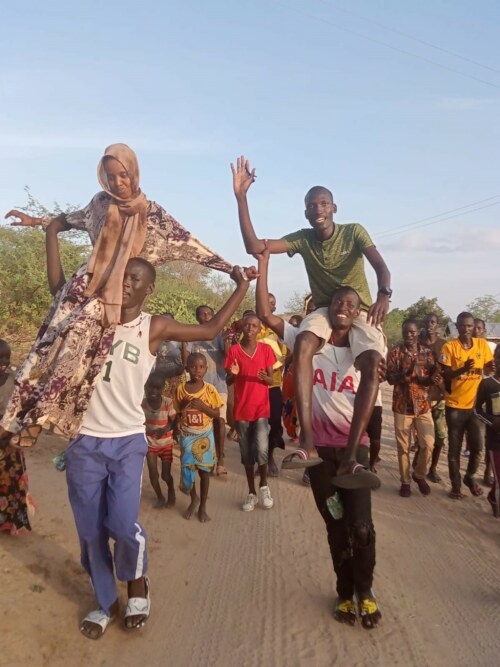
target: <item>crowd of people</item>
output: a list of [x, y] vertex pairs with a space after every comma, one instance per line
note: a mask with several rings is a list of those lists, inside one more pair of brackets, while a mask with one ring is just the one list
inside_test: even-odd
[[[402, 497], [411, 496], [411, 479], [424, 496], [430, 493], [429, 481], [440, 482], [437, 466], [441, 450], [447, 445], [452, 499], [462, 499], [461, 482], [477, 497], [483, 492], [476, 478], [484, 439], [494, 480], [488, 499], [495, 516], [499, 516], [500, 432], [500, 347], [491, 350], [484, 338], [484, 323], [463, 312], [457, 318], [458, 338], [446, 341], [439, 337], [437, 316], [429, 312], [423, 323], [407, 320], [402, 324], [403, 343], [388, 352], [382, 326], [391, 299], [390, 272], [366, 230], [358, 224], [336, 224], [333, 194], [321, 185], [311, 188], [305, 196], [305, 215], [310, 227], [274, 240], [256, 237], [246, 199], [256, 173], [242, 155], [231, 168], [245, 250], [257, 258], [258, 267], [231, 267], [140, 191], [137, 157], [127, 145], [108, 146], [97, 170], [102, 189], [83, 211], [40, 219], [12, 210], [22, 226], [40, 225], [46, 230], [47, 275], [54, 302], [27, 358], [14, 377], [10, 369], [10, 346], [0, 340], [0, 529], [17, 535], [30, 530], [28, 481], [23, 449], [35, 444], [44, 423], [54, 423], [70, 441], [64, 453], [68, 492], [81, 547], [81, 563], [92, 579], [98, 606], [83, 619], [80, 629], [87, 638], [99, 639], [119, 613], [115, 577], [127, 583], [128, 599], [123, 622], [129, 630], [141, 628], [150, 616], [147, 537], [138, 517], [144, 461], [159, 509], [176, 505], [176, 474], [180, 477], [179, 490], [190, 497], [184, 518], [208, 522], [207, 501], [211, 475], [226, 477], [225, 437], [237, 440], [247, 483], [240, 508], [245, 512], [275, 507], [269, 480], [280, 475], [274, 450], [285, 447], [283, 423], [295, 449], [283, 458], [282, 468], [300, 469], [323, 519], [337, 582], [336, 620], [353, 625], [359, 616], [364, 629], [376, 628], [382, 617], [372, 586], [376, 556], [370, 492], [381, 484], [375, 467], [379, 460], [382, 424], [381, 381], [393, 386], [393, 407]], [[235, 291], [218, 312], [201, 303], [196, 310], [197, 325], [181, 324], [169, 313], [153, 317], [142, 310], [145, 299], [155, 291], [155, 265], [181, 258], [230, 273]], [[302, 255], [312, 290], [304, 311], [285, 320], [275, 314], [276, 300], [267, 287], [272, 254]], [[58, 234], [70, 228], [87, 230], [94, 246], [90, 260], [67, 281], [60, 261]], [[250, 281], [257, 279], [255, 308], [229, 324], [247, 292]], [[378, 297], [372, 302], [364, 269], [365, 256], [377, 275]], [[465, 434], [469, 456], [463, 480], [460, 473], [460, 455]], [[180, 453], [180, 471], [172, 470], [176, 446]], [[418, 449], [410, 463], [411, 438]]]

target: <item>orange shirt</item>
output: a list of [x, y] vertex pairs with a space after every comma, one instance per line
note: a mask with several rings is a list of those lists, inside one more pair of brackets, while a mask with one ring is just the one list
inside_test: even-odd
[[451, 393], [445, 392], [445, 404], [449, 407], [461, 409], [473, 409], [478, 387], [482, 379], [484, 366], [494, 358], [487, 341], [481, 338], [472, 338], [472, 345], [471, 349], [465, 349], [458, 338], [445, 343], [441, 351], [439, 362], [452, 370], [456, 370], [464, 365], [468, 359], [474, 359], [474, 369], [451, 380]]

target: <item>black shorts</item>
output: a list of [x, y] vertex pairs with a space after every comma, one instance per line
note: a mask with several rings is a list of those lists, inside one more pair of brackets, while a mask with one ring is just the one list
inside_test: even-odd
[[366, 430], [370, 440], [380, 441], [381, 437], [382, 427], [382, 406], [374, 406], [372, 414]]

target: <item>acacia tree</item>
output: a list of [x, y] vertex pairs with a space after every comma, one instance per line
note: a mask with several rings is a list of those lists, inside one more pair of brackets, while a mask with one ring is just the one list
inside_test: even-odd
[[500, 301], [493, 295], [488, 294], [475, 299], [466, 306], [466, 310], [473, 314], [475, 317], [491, 322], [500, 322]]

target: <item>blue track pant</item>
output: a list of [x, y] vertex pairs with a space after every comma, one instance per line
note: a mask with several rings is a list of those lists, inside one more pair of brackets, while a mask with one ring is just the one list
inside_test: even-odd
[[[122, 581], [136, 580], [147, 572], [146, 534], [138, 521], [143, 467], [148, 444], [143, 433], [123, 437], [103, 438], [80, 434], [69, 444], [65, 454], [66, 470], [69, 498], [73, 511], [81, 548], [81, 563], [90, 576], [99, 606], [109, 615], [110, 606], [118, 599], [113, 568], [113, 560], [117, 578]], [[115, 541], [113, 558], [109, 542], [110, 538]]]

